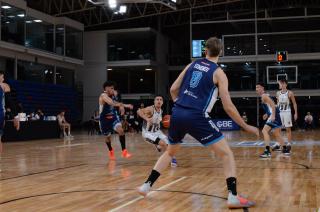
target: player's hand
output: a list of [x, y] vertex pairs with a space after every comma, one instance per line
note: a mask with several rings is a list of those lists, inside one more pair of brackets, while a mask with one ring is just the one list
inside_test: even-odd
[[122, 105], [120, 108], [119, 106], [119, 111], [121, 116], [123, 116], [125, 113], [125, 109]]
[[244, 130], [250, 133], [255, 134], [258, 138], [259, 136], [259, 129], [256, 127], [250, 125], [246, 125], [244, 128]]
[[295, 112], [294, 116], [294, 120], [297, 121], [298, 117], [298, 116]]
[[270, 119], [272, 121], [276, 120], [275, 119], [275, 116], [273, 114]]
[[262, 118], [264, 119], [262, 120], [267, 120], [268, 116], [267, 114], [264, 114]]
[[133, 105], [131, 104], [127, 104], [125, 105], [126, 107], [127, 108], [131, 110], [133, 109]]

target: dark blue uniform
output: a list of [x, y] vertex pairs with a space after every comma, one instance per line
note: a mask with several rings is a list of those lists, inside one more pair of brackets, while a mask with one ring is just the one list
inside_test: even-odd
[[177, 99], [173, 108], [170, 122], [169, 139], [170, 144], [174, 144], [181, 143], [184, 136], [188, 133], [202, 144], [205, 146], [215, 143], [223, 139], [224, 137], [208, 114], [212, 109], [217, 99], [218, 93], [218, 89], [213, 82], [213, 75], [218, 67], [217, 64], [206, 59], [199, 59], [191, 64], [184, 76]]
[[269, 126], [273, 129], [279, 128], [283, 126], [282, 125], [280, 114], [280, 111], [278, 107], [276, 107], [276, 110], [275, 119], [276, 120], [272, 121], [271, 120], [272, 109], [270, 105], [263, 103], [262, 104], [262, 108], [263, 108], [265, 112], [268, 116], [269, 117], [265, 124]]
[[106, 103], [102, 104], [104, 105], [100, 105], [100, 117], [99, 124], [100, 122], [100, 127], [102, 134], [107, 136], [111, 135], [111, 134], [120, 123], [121, 125], [119, 118], [117, 114], [117, 112], [114, 107], [109, 105]]
[[5, 109], [5, 93], [1, 86], [0, 87], [0, 136], [4, 135], [3, 134], [4, 125]]

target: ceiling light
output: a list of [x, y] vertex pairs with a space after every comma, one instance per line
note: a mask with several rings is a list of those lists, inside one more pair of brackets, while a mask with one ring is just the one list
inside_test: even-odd
[[15, 16], [11, 15], [6, 17], [10, 18], [15, 18]]
[[11, 9], [11, 7], [7, 5], [5, 5], [0, 7], [3, 9]]
[[106, 69], [109, 71], [112, 71], [112, 69], [110, 68]]
[[117, 3], [116, 0], [108, 0], [108, 4], [111, 9], [113, 9], [117, 7]]
[[122, 14], [127, 12], [127, 6], [123, 5], [121, 7], [120, 5], [119, 13], [121, 13]]
[[152, 69], [151, 68], [147, 68], [144, 70], [148, 71], [152, 71]]
[[37, 20], [33, 20], [35, 21], [33, 22], [40, 23], [43, 21], [38, 19]]
[[25, 17], [25, 14], [21, 13], [23, 14], [19, 14], [16, 16], [21, 17]]
[[27, 21], [25, 22], [27, 23], [31, 23], [33, 22], [29, 20]]

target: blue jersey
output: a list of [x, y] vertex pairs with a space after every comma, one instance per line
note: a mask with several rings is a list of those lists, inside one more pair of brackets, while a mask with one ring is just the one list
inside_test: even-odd
[[112, 106], [106, 103], [102, 104], [104, 105], [100, 105], [100, 117], [99, 122], [101, 131], [104, 135], [108, 136], [115, 130], [118, 125], [120, 125], [120, 121], [118, 117], [116, 109]]
[[2, 87], [0, 85], [0, 108], [1, 112], [0, 110], [1, 113], [5, 113], [5, 93]]
[[[268, 104], [262, 102], [262, 108], [263, 108], [265, 112], [268, 116], [269, 117], [266, 122], [266, 125], [269, 125], [272, 129], [279, 128], [282, 126], [281, 118], [280, 115], [280, 111], [278, 107], [276, 105], [275, 116], [275, 120], [273, 121], [271, 121], [272, 109], [272, 107]], [[265, 94], [268, 95], [269, 97], [269, 94]]]
[[175, 101], [176, 106], [184, 108], [203, 113], [207, 118], [210, 111], [211, 111], [217, 99], [218, 93], [218, 89], [213, 82], [213, 73], [217, 70], [218, 66], [217, 64], [208, 60], [209, 59], [199, 59], [192, 63], [186, 72], [181, 85], [177, 100]]

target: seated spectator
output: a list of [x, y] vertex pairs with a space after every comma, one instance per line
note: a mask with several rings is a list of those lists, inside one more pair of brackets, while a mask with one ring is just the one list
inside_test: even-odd
[[43, 121], [44, 119], [44, 114], [41, 109], [38, 109], [36, 112], [36, 116], [39, 118], [37, 119]]
[[139, 125], [134, 114], [132, 110], [130, 110], [128, 117], [129, 131], [131, 132], [136, 131], [134, 132], [139, 132]]
[[305, 130], [309, 129], [313, 129], [313, 117], [310, 112], [307, 112], [307, 114], [304, 119], [304, 128]]
[[12, 111], [11, 112], [11, 108], [7, 107], [9, 108], [6, 108], [5, 116], [5, 120], [13, 120], [14, 119], [14, 115]]
[[[71, 125], [66, 121], [65, 116], [65, 111], [61, 111], [57, 116], [57, 119], [60, 127], [63, 132], [64, 137], [72, 137], [71, 132]], [[65, 131], [68, 130], [68, 132]]]

